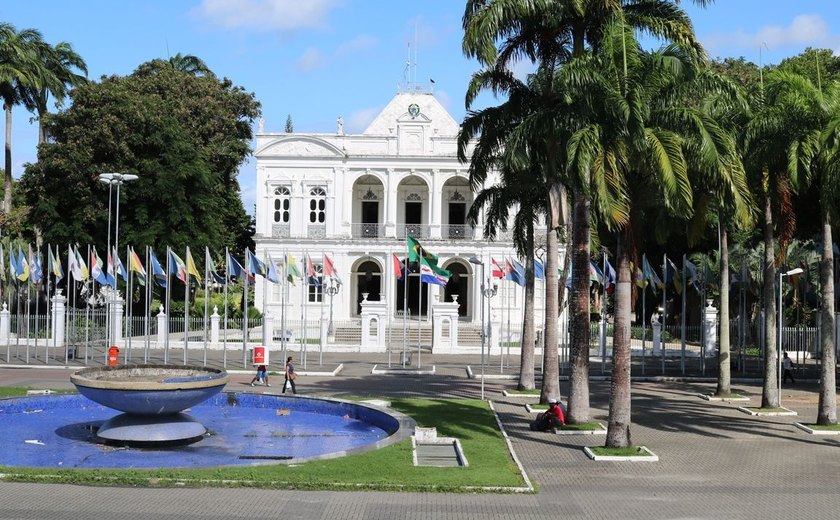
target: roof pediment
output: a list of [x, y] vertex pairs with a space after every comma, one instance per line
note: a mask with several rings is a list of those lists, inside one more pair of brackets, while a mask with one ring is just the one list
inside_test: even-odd
[[262, 156], [312, 157], [344, 157], [344, 152], [330, 142], [311, 136], [290, 135], [277, 138], [269, 142], [259, 149], [255, 151], [255, 155]]

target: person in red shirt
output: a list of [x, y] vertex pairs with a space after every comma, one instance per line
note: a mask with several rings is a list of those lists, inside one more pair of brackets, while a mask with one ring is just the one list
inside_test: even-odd
[[565, 426], [565, 416], [564, 411], [559, 402], [555, 400], [551, 400], [549, 403], [549, 409], [545, 413], [548, 425], [555, 428]]

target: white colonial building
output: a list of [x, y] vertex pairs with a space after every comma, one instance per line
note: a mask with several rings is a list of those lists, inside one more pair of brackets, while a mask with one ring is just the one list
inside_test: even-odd
[[[342, 284], [333, 299], [333, 320], [349, 323], [361, 315], [364, 300], [377, 303], [387, 323], [399, 329], [406, 304], [412, 320], [421, 315], [428, 322], [435, 304], [456, 301], [458, 321], [466, 326], [481, 322], [481, 266], [468, 262], [473, 255], [485, 262], [485, 277], [490, 277], [491, 257], [504, 266], [504, 258], [515, 255], [509, 233], [490, 243], [482, 237], [482, 223], [473, 228], [465, 221], [474, 197], [467, 176], [467, 166], [458, 161], [456, 139], [460, 127], [431, 93], [414, 89], [397, 94], [361, 134], [345, 134], [340, 116], [335, 131], [328, 133], [290, 133], [265, 131], [261, 122], [257, 135], [255, 151], [258, 192], [256, 202], [256, 254], [262, 259], [269, 255], [279, 265], [286, 253], [293, 256], [302, 269], [304, 255], [309, 255], [320, 273], [325, 253], [333, 260]], [[298, 320], [304, 297], [309, 318], [326, 319], [330, 311], [329, 280], [325, 280], [321, 287], [310, 286], [306, 295], [299, 283], [285, 292], [280, 285], [268, 284], [258, 277], [254, 303], [277, 320], [283, 307], [288, 315]], [[396, 277], [391, 255], [406, 257], [406, 235], [416, 238], [426, 249], [439, 256], [441, 265], [454, 274], [446, 288], [419, 283], [418, 275], [410, 274], [407, 285]], [[511, 282], [496, 283], [500, 290], [490, 302], [495, 321], [521, 322], [522, 289]], [[542, 284], [538, 284], [538, 312], [542, 313]]]

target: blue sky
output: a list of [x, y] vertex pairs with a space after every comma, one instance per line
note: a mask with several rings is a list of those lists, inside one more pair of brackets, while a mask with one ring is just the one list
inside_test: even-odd
[[[28, 0], [24, 2], [4, 2], [1, 20], [22, 28], [38, 28], [50, 44], [68, 40], [85, 59], [92, 79], [105, 75], [130, 73], [142, 62], [179, 53], [200, 56], [215, 72], [254, 93], [262, 104], [266, 131], [283, 131], [287, 115], [291, 114], [296, 131], [334, 132], [336, 118], [342, 114], [347, 132], [360, 132], [389, 101], [404, 78], [409, 42], [412, 56], [417, 55], [415, 73], [418, 82], [435, 81], [435, 94], [457, 121], [464, 117], [464, 91], [476, 64], [462, 57], [460, 24], [464, 3], [456, 0], [156, 0], [114, 2], [110, 0]], [[810, 46], [840, 50], [840, 28], [832, 26], [830, 21], [840, 19], [840, 3], [833, 0], [721, 0], [705, 10], [683, 2], [693, 18], [698, 36], [713, 57], [741, 56], [758, 63], [760, 50], [763, 63], [775, 63]], [[25, 163], [36, 159], [37, 130], [26, 111], [16, 109], [13, 124], [13, 174], [19, 178]], [[243, 166], [239, 176], [247, 211], [253, 211], [255, 172], [252, 161]]]

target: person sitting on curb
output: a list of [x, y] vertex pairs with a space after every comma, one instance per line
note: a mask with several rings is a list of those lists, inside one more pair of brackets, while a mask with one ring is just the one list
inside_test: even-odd
[[561, 404], [556, 400], [553, 399], [549, 401], [549, 408], [545, 412], [538, 414], [537, 418], [530, 425], [531, 430], [538, 431], [549, 431], [561, 427], [565, 425], [565, 414]]

